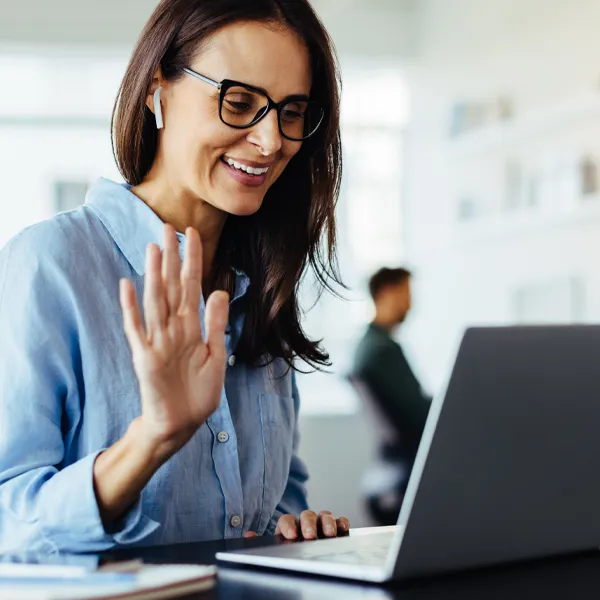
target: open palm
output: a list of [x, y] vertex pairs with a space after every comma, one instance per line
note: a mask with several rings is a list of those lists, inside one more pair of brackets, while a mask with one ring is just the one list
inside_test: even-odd
[[214, 292], [206, 302], [206, 335], [204, 339], [199, 314], [202, 292], [202, 247], [198, 232], [190, 227], [186, 232], [186, 243], [183, 267], [180, 260], [177, 236], [173, 228], [165, 224], [163, 253], [155, 243], [147, 247], [145, 283], [143, 300], [145, 326], [141, 316], [135, 290], [131, 281], [122, 279], [120, 293], [125, 333], [132, 351], [134, 368], [139, 384], [142, 407], [141, 421], [150, 438], [157, 443], [166, 442], [182, 447], [219, 406], [226, 367], [225, 329], [228, 321], [228, 295], [224, 292]]

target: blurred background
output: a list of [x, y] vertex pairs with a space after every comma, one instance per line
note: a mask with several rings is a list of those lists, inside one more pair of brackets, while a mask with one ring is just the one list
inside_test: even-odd
[[[600, 320], [600, 179], [600, 1], [590, 0], [312, 0], [337, 45], [343, 76], [343, 132], [345, 172], [339, 211], [341, 270], [349, 289], [344, 300], [323, 296], [307, 315], [306, 329], [323, 340], [333, 359], [331, 373], [300, 376], [303, 407], [301, 452], [309, 466], [311, 504], [349, 517], [355, 526], [369, 524], [360, 496], [360, 479], [371, 462], [378, 435], [365, 419], [353, 389], [345, 381], [355, 343], [372, 315], [365, 282], [376, 267], [406, 265], [413, 271], [413, 309], [400, 339], [426, 391], [437, 393], [452, 363], [456, 345], [467, 325], [552, 322], [587, 322]], [[0, 246], [24, 226], [80, 205], [89, 185], [102, 175], [120, 181], [111, 153], [109, 123], [112, 105], [133, 44], [157, 0], [0, 0], [0, 177], [3, 182]], [[307, 288], [306, 305], [313, 303]]]

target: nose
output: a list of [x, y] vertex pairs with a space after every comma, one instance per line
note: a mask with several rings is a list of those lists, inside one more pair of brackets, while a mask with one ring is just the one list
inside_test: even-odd
[[278, 122], [278, 118], [276, 110], [271, 110], [264, 118], [251, 128], [247, 138], [249, 142], [256, 146], [263, 156], [269, 156], [278, 152], [282, 146], [282, 137], [279, 130]]

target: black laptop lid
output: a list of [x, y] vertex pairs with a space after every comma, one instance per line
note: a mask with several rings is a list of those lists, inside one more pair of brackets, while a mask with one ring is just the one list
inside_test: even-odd
[[395, 576], [410, 576], [592, 549], [600, 546], [600, 326], [540, 326], [536, 327], [472, 328], [465, 333], [444, 397], [434, 401], [400, 519], [406, 526], [396, 566]]

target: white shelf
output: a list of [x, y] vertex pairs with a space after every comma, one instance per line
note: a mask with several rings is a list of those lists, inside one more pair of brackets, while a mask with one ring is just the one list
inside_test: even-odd
[[523, 235], [529, 235], [538, 231], [542, 231], [575, 225], [600, 222], [600, 196], [590, 196], [589, 198], [581, 199], [569, 209], [552, 209], [539, 207], [477, 218], [467, 221], [457, 223], [453, 235], [456, 244], [460, 245], [473, 243], [492, 242]]
[[447, 146], [450, 159], [462, 159], [511, 148], [519, 143], [570, 125], [595, 118], [600, 118], [600, 95], [594, 94], [579, 98], [576, 102], [557, 106], [546, 110], [485, 126], [472, 132], [463, 134], [448, 141]]

